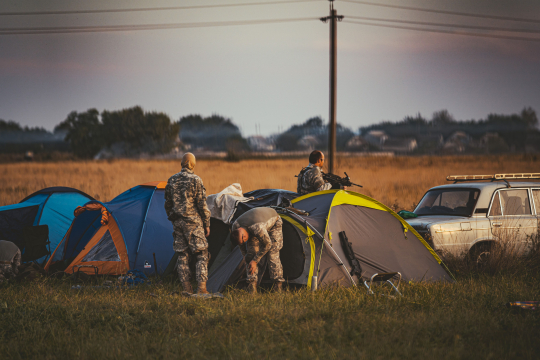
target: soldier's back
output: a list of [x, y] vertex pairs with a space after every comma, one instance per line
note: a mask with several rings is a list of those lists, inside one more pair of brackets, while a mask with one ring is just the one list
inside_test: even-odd
[[165, 189], [165, 193], [166, 201], [172, 202], [172, 209], [176, 216], [188, 221], [200, 221], [200, 217], [196, 206], [196, 202], [199, 195], [199, 188], [202, 187], [202, 181], [199, 176], [198, 176], [191, 171], [186, 171], [182, 170], [182, 171], [174, 175], [169, 179]]

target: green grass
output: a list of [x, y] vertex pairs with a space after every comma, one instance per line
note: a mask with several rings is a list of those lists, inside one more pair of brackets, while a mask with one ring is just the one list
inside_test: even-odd
[[[351, 357], [355, 358], [402, 359], [435, 358], [441, 359], [538, 358], [540, 351], [540, 317], [538, 311], [508, 309], [503, 304], [516, 300], [540, 300], [540, 275], [507, 276], [499, 274], [494, 276], [477, 275], [460, 278], [456, 284], [402, 284], [403, 298], [392, 299], [382, 296], [367, 296], [363, 289], [330, 289], [312, 293], [306, 290], [279, 294], [265, 293], [251, 296], [241, 291], [227, 291], [224, 299], [201, 300], [168, 295], [179, 287], [170, 280], [158, 285], [140, 286], [133, 289], [96, 289], [89, 284], [82, 290], [72, 290], [70, 279], [41, 279], [21, 284], [12, 283], [0, 285], [0, 354], [2, 359], [103, 359], [244, 358], [302, 358], [319, 359]], [[94, 280], [94, 285], [103, 280]]]

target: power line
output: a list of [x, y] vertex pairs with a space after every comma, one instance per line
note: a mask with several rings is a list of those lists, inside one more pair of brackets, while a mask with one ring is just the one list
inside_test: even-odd
[[516, 32], [533, 33], [540, 33], [540, 30], [532, 29], [518, 29], [495, 27], [491, 27], [468, 25], [454, 24], [442, 23], [422, 22], [412, 21], [393, 19], [388, 19], [367, 17], [347, 16], [348, 19], [353, 19], [384, 22], [397, 23], [411, 24], [415, 25], [436, 26], [447, 27], [460, 28], [481, 30], [494, 31]]
[[475, 36], [480, 37], [502, 39], [517, 40], [539, 42], [540, 38], [517, 37], [511, 36], [497, 35], [476, 33], [472, 32], [466, 32], [445, 30], [431, 29], [411, 27], [392, 25], [379, 24], [364, 22], [343, 20], [343, 22], [354, 24], [389, 28], [409, 30], [428, 32], [456, 35]]
[[0, 35], [42, 34], [63, 33], [77, 33], [100, 32], [128, 31], [149, 30], [172, 29], [209, 27], [230, 26], [281, 23], [320, 20], [317, 18], [310, 18], [269, 19], [265, 20], [231, 21], [225, 22], [184, 23], [155, 24], [137, 25], [121, 25], [99, 26], [58, 27], [24, 28], [0, 28]]
[[392, 8], [407, 10], [420, 11], [434, 13], [452, 15], [464, 16], [498, 20], [523, 22], [540, 23], [540, 20], [536, 19], [531, 19], [510, 17], [491, 15], [477, 14], [449, 11], [442, 10], [421, 8], [404, 6], [396, 5], [383, 4], [363, 1], [355, 0], [339, 0], [344, 2], [375, 6], [381, 7]]
[[178, 6], [170, 7], [159, 7], [137, 8], [115, 9], [82, 10], [69, 10], [47, 11], [19, 12], [0, 12], [0, 16], [11, 16], [34, 15], [56, 15], [79, 14], [113, 13], [126, 12], [162, 11], [169, 10], [181, 10], [198, 9], [215, 8], [232, 7], [247, 6], [270, 5], [280, 4], [301, 3], [319, 1], [324, 1], [322, 0], [283, 0], [279, 1], [272, 1], [248, 3], [235, 3], [231, 4], [209, 5]]

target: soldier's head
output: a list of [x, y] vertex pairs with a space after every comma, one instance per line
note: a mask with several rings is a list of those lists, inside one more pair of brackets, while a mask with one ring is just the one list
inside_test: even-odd
[[309, 163], [319, 167], [323, 167], [325, 158], [324, 159], [324, 155], [321, 151], [317, 150], [313, 150], [315, 151], [312, 151], [309, 157]]
[[249, 240], [249, 234], [245, 228], [241, 227], [237, 229], [236, 229], [231, 233], [231, 237], [232, 243], [237, 245], [239, 246], [243, 244]]
[[183, 155], [181, 163], [182, 167], [182, 168], [186, 168], [190, 170], [193, 170], [195, 166], [196, 162], [196, 160], [195, 156], [191, 153], [188, 152]]

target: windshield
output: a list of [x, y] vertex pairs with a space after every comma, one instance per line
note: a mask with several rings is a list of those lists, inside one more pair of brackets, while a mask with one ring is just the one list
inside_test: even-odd
[[478, 189], [463, 189], [443, 189], [431, 190], [426, 193], [419, 204], [414, 211], [415, 214], [420, 215], [443, 215], [466, 216], [471, 216], [480, 192]]

